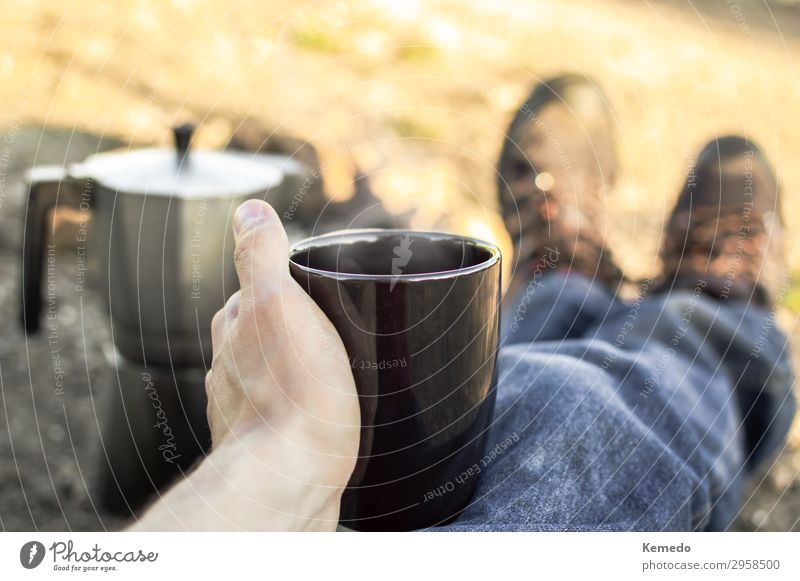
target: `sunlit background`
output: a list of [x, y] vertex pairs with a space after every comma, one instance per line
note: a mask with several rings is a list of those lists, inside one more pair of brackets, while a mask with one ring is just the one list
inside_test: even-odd
[[[746, 0], [648, 1], [478, 0], [238, 1], [41, 1], [0, 2], [0, 126], [7, 130], [1, 170], [36, 161], [35, 153], [48, 145], [48, 136], [24, 128], [40, 127], [112, 138], [124, 145], [168, 144], [171, 125], [188, 120], [198, 123], [197, 145], [222, 149], [240, 128], [310, 142], [317, 150], [328, 197], [340, 202], [353, 196], [355, 170], [369, 174], [373, 190], [390, 212], [406, 216], [413, 227], [453, 230], [491, 239], [509, 248], [496, 208], [494, 167], [506, 124], [534, 83], [558, 72], [575, 71], [593, 76], [608, 94], [615, 109], [621, 177], [608, 208], [615, 226], [609, 241], [620, 263], [632, 277], [656, 274], [660, 227], [701, 144], [716, 135], [738, 132], [758, 141], [774, 165], [783, 188], [790, 265], [798, 285], [786, 299], [779, 320], [794, 337], [800, 307], [800, 231], [791, 228], [800, 210], [800, 4]], [[742, 518], [741, 528], [783, 529], [800, 515], [800, 430], [796, 424], [789, 447], [771, 472], [754, 484], [755, 493]], [[16, 265], [3, 266], [2, 309], [10, 330], [16, 320]], [[22, 188], [6, 180], [0, 194], [2, 224], [20, 219]], [[4, 256], [16, 261], [12, 240], [5, 237]]]

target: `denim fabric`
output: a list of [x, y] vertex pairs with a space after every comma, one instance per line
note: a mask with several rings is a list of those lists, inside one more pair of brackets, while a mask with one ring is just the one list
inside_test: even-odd
[[620, 301], [606, 288], [582, 276], [555, 271], [530, 282], [504, 312], [497, 407], [486, 455], [478, 467], [479, 487], [470, 505], [452, 524], [435, 529], [471, 531], [494, 530], [725, 530], [741, 510], [743, 480], [751, 470], [781, 447], [794, 415], [793, 377], [785, 337], [776, 327], [769, 311], [746, 302], [717, 300], [703, 293], [702, 282], [695, 288], [654, 296], [644, 282], [635, 301]]

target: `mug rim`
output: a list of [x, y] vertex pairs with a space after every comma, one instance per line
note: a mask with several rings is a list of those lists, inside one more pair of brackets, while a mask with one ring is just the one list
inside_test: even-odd
[[[498, 246], [487, 241], [472, 237], [438, 231], [403, 229], [361, 228], [363, 229], [345, 229], [303, 239], [291, 245], [289, 249], [289, 264], [306, 273], [338, 280], [348, 280], [410, 282], [425, 280], [445, 279], [473, 274], [490, 268], [501, 260], [501, 252]], [[321, 241], [337, 238], [341, 239], [365, 237], [370, 235], [381, 236], [418, 236], [434, 239], [456, 241], [486, 250], [489, 254], [488, 258], [476, 264], [459, 268], [412, 274], [378, 274], [346, 273], [306, 266], [294, 261], [293, 256]]]

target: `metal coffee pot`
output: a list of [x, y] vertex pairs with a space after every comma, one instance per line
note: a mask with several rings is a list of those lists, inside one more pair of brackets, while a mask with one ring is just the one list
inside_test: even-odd
[[[104, 279], [114, 345], [124, 357], [147, 364], [178, 366], [198, 366], [210, 363], [210, 322], [214, 314], [239, 287], [234, 267], [231, 222], [236, 206], [250, 198], [262, 198], [281, 208], [298, 190], [310, 174], [304, 165], [285, 156], [223, 151], [191, 150], [192, 126], [175, 127], [175, 148], [128, 150], [98, 154], [70, 167], [34, 167], [29, 173], [29, 195], [23, 243], [22, 287], [22, 322], [27, 333], [35, 332], [40, 324], [47, 236], [52, 210], [66, 208], [92, 213], [89, 252], [98, 252], [100, 272]], [[86, 249], [79, 236], [77, 282], [83, 283]]]
[[239, 287], [234, 265], [234, 250], [231, 223], [235, 208], [249, 198], [265, 199], [283, 213], [301, 189], [309, 195], [309, 184], [322, 190], [306, 166], [286, 156], [190, 149], [192, 126], [175, 128], [175, 149], [145, 149], [100, 153], [70, 167], [42, 166], [30, 170], [21, 270], [21, 323], [28, 334], [39, 330], [45, 289], [48, 306], [53, 298], [43, 286], [43, 278], [55, 261], [55, 247], [47, 243], [54, 212], [69, 209], [78, 214], [76, 285], [78, 292], [102, 279], [114, 349], [105, 353], [119, 386], [109, 386], [110, 400], [101, 429], [103, 455], [97, 480], [100, 503], [105, 509], [130, 516], [160, 489], [191, 467], [210, 445], [203, 378], [211, 360], [210, 326], [213, 316]]

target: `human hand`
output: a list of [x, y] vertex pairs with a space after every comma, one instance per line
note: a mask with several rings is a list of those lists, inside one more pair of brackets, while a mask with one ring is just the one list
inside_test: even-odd
[[241, 205], [234, 218], [236, 267], [241, 287], [212, 321], [213, 364], [205, 378], [213, 451], [194, 473], [170, 491], [138, 524], [146, 529], [218, 530], [222, 529], [335, 530], [341, 495], [351, 475], [358, 453], [360, 422], [359, 405], [350, 364], [343, 345], [332, 324], [312, 300], [290, 276], [288, 265], [288, 240], [278, 217], [267, 203], [253, 199]]

